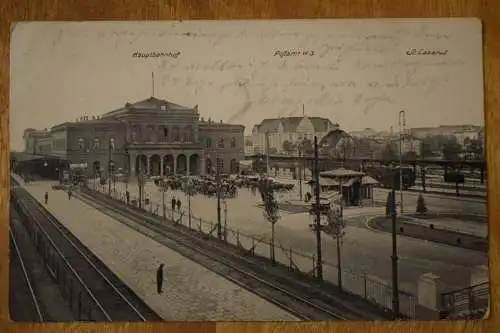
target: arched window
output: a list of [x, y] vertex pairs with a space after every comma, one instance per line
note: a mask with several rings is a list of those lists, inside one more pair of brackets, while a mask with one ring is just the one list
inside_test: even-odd
[[236, 138], [233, 137], [231, 140], [230, 147], [232, 148], [236, 148]]
[[212, 148], [212, 140], [211, 138], [207, 138], [206, 141], [206, 148]]
[[78, 145], [80, 150], [85, 150], [85, 139], [81, 137], [78, 140]]
[[100, 149], [100, 139], [98, 138], [94, 138], [93, 145], [93, 149]]

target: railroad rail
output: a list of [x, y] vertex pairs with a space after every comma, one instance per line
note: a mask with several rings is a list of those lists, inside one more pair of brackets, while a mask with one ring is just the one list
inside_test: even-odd
[[12, 319], [16, 321], [43, 322], [45, 321], [45, 317], [42, 311], [38, 298], [24, 262], [21, 250], [16, 241], [16, 238], [12, 230], [9, 230], [10, 246], [10, 304], [10, 310]]
[[207, 240], [200, 237], [194, 232], [145, 214], [101, 194], [94, 193], [90, 194], [83, 191], [76, 194], [78, 199], [133, 229], [147, 236], [152, 238], [203, 266], [284, 309], [302, 320], [364, 320], [368, 319], [379, 320], [386, 317], [367, 313], [361, 309], [357, 309], [351, 306], [346, 302], [331, 296], [326, 292], [306, 282], [298, 280], [291, 276], [278, 275], [269, 265], [265, 265], [263, 260], [253, 257], [249, 257], [232, 249], [221, 246], [220, 242]]
[[16, 210], [20, 212], [25, 221], [31, 223], [31, 232], [34, 237], [37, 248], [45, 259], [51, 275], [61, 284], [63, 293], [67, 296], [72, 307], [78, 310], [79, 320], [102, 321], [161, 321], [160, 317], [150, 309], [74, 236], [34, 198], [23, 188], [18, 187], [12, 189]]

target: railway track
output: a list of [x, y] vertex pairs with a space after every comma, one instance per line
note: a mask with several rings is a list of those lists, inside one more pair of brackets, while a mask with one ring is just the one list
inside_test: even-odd
[[21, 250], [16, 241], [16, 238], [12, 230], [9, 230], [10, 248], [10, 314], [12, 319], [16, 321], [31, 322], [45, 322], [45, 315], [44, 315], [34, 287], [30, 279], [27, 268], [24, 262]]
[[312, 288], [311, 284], [296, 280], [293, 276], [287, 277], [273, 273], [269, 265], [264, 265], [262, 260], [246, 256], [224, 246], [221, 246], [220, 242], [208, 241], [200, 237], [194, 232], [153, 217], [148, 216], [114, 200], [98, 194], [92, 195], [84, 192], [80, 192], [76, 195], [78, 199], [133, 229], [159, 242], [233, 282], [275, 304], [303, 320], [351, 320], [382, 319], [382, 317], [368, 314], [362, 310], [349, 307], [345, 302], [330, 296], [323, 291]]
[[[80, 286], [79, 306], [89, 306], [89, 320], [96, 321], [158, 321], [162, 319], [150, 309], [126, 286], [96, 257], [53, 216], [41, 205], [23, 188], [13, 188], [14, 195], [21, 209], [31, 222], [35, 224], [40, 235], [39, 239], [44, 239], [56, 258], [59, 264], [51, 264], [54, 278], [65, 273]], [[87, 302], [81, 300], [84, 294]], [[72, 290], [70, 295], [76, 291]]]

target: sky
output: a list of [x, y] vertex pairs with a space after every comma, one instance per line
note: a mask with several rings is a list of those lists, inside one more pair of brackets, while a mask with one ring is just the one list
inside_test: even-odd
[[[407, 127], [471, 124], [484, 126], [484, 108], [481, 22], [477, 19], [364, 20], [213, 21], [115, 22], [19, 22], [13, 29], [11, 48], [11, 149], [22, 149], [24, 128], [44, 129], [86, 115], [91, 117], [152, 96], [190, 107], [198, 106], [201, 117], [246, 125], [246, 134], [265, 118], [303, 115], [327, 117], [348, 132], [365, 129], [388, 130], [392, 126], [397, 129], [399, 110], [405, 110]], [[439, 50], [443, 55], [411, 55], [410, 49]], [[163, 56], [146, 58], [132, 56], [136, 53], [164, 52]], [[286, 51], [293, 52], [291, 56], [284, 56]]]

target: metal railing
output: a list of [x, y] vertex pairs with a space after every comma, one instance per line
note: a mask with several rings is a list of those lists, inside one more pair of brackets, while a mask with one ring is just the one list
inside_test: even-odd
[[489, 282], [485, 282], [476, 285], [461, 289], [448, 292], [441, 294], [441, 300], [443, 316], [473, 315], [476, 313], [481, 313], [488, 309], [489, 303]]
[[[377, 277], [364, 272], [360, 273], [342, 269], [342, 290], [349, 293], [360, 296], [366, 300], [384, 309], [392, 310], [392, 286], [387, 282]], [[163, 207], [149, 199], [142, 209], [150, 213], [182, 225], [209, 238], [217, 238], [217, 223], [202, 218], [191, 213], [191, 220], [188, 212], [178, 209], [172, 210], [169, 203], [165, 208], [165, 216], [163, 216]], [[252, 255], [271, 258], [272, 246], [270, 239], [266, 236], [249, 234], [227, 227], [228, 221], [223, 227], [223, 239], [226, 243], [234, 246]], [[315, 256], [303, 253], [291, 247], [286, 248], [275, 239], [274, 250], [276, 262], [286, 266], [290, 271], [299, 272], [314, 277], [317, 270], [317, 261]], [[416, 299], [411, 293], [400, 290], [399, 294], [401, 315], [411, 319], [415, 318]], [[323, 261], [324, 280], [338, 286], [337, 264]], [[126, 195], [117, 191], [111, 194], [113, 198], [126, 204]], [[129, 204], [137, 204], [137, 198], [131, 195]], [[106, 195], [106, 191], [100, 186], [94, 189]]]

